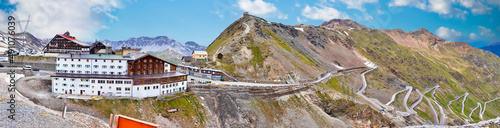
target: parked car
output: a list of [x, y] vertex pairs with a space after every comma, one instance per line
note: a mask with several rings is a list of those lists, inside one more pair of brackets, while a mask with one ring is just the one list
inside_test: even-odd
[[3, 62], [7, 62], [8, 61], [8, 57], [0, 57], [0, 61]]
[[32, 71], [39, 71], [39, 68], [33, 68]]
[[23, 70], [31, 70], [32, 68], [32, 66], [30, 65], [25, 65], [23, 68]]

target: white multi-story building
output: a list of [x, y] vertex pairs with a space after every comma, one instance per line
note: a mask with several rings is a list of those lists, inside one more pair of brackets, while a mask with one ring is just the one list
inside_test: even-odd
[[[52, 75], [52, 92], [60, 94], [91, 95], [105, 96], [144, 97], [153, 97], [165, 94], [185, 91], [187, 88], [187, 75], [181, 73], [175, 72], [176, 66], [172, 64], [148, 54], [138, 53], [134, 53], [125, 56], [117, 55], [82, 54], [60, 54], [56, 60], [56, 74]], [[165, 67], [169, 67], [167, 71]], [[170, 70], [171, 66], [174, 70]]]

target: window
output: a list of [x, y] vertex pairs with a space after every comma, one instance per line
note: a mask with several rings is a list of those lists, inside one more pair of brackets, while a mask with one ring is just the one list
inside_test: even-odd
[[97, 62], [97, 59], [94, 61]]
[[71, 61], [74, 61], [74, 59], [71, 59]]
[[69, 71], [67, 70], [63, 70], [63, 73], [67, 73]]
[[122, 66], [118, 66], [118, 69], [122, 69]]
[[117, 81], [114, 83], [119, 84], [123, 84], [123, 81]]
[[137, 87], [137, 90], [139, 90], [139, 87]]
[[64, 59], [64, 61], [67, 61], [67, 59]]
[[77, 71], [77, 73], [81, 74], [83, 72], [81, 71]]
[[67, 86], [67, 84], [63, 84], [63, 86]]
[[121, 63], [121, 60], [119, 60], [119, 63]]
[[81, 60], [82, 59], [78, 59], [79, 63]]
[[114, 75], [114, 72], [110, 72], [111, 75]]
[[110, 66], [110, 69], [114, 69], [115, 66]]
[[106, 65], [102, 65], [102, 68], [107, 68], [107, 66]]
[[103, 86], [100, 86], [100, 89], [103, 89]]
[[91, 80], [91, 83], [95, 83], [95, 80]]
[[103, 84], [105, 83], [105, 80], [98, 80], [98, 83]]
[[112, 80], [107, 80], [107, 84], [114, 84], [114, 81]]
[[117, 72], [118, 76], [119, 75], [123, 74], [121, 72]]
[[70, 88], [71, 87], [75, 87], [74, 84], [71, 84]]
[[103, 62], [106, 62], [106, 60], [103, 60]]
[[85, 71], [85, 74], [90, 74], [90, 71]]
[[130, 87], [125, 87], [125, 91], [130, 91]]
[[107, 72], [105, 71], [103, 71], [102, 74], [107, 74]]
[[56, 64], [56, 67], [59, 67], [60, 65], [61, 64]]
[[94, 74], [98, 74], [98, 71], [94, 71]]
[[98, 68], [98, 65], [94, 65], [94, 68]]
[[87, 59], [87, 62], [89, 62], [89, 59]]
[[133, 82], [129, 81], [126, 81], [123, 83], [127, 84], [131, 84]]
[[70, 73], [74, 73], [74, 70], [70, 70]]
[[60, 70], [56, 70], [57, 73], [60, 73], [62, 71]]
[[75, 64], [71, 64], [71, 67], [75, 67]]
[[116, 91], [121, 91], [121, 87], [116, 87]]
[[80, 68], [83, 66], [80, 64], [78, 64], [77, 67]]
[[90, 65], [85, 65], [86, 68], [90, 68]]
[[63, 67], [67, 67], [69, 65], [67, 64], [63, 64]]
[[58, 80], [58, 78], [54, 78], [54, 80]]
[[111, 63], [115, 62], [113, 61], [115, 60], [111, 60]]

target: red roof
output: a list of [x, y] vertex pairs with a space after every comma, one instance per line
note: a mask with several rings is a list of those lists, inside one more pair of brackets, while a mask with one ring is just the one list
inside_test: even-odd
[[91, 46], [78, 40], [74, 38], [65, 36], [62, 34], [56, 34], [59, 36], [63, 37], [76, 43], [84, 46]]

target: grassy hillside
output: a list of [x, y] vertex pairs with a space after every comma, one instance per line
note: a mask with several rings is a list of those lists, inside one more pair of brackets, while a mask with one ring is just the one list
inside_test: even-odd
[[[439, 45], [439, 51], [430, 48], [426, 51], [418, 51], [398, 44], [384, 33], [377, 30], [369, 31], [356, 30], [349, 32], [357, 43], [355, 47], [366, 57], [380, 66], [378, 70], [373, 71], [374, 75], [368, 74], [369, 81], [375, 81], [384, 88], [392, 88], [388, 85], [394, 84], [388, 79], [383, 78], [387, 76], [395, 76], [399, 79], [404, 81], [422, 92], [436, 84], [440, 86], [436, 94], [436, 98], [442, 106], [446, 106], [450, 100], [456, 99], [454, 98], [465, 93], [470, 94], [465, 103], [464, 113], [468, 115], [471, 109], [476, 107], [476, 102], [483, 102], [500, 96], [499, 91], [500, 91], [498, 83], [500, 80], [498, 75], [500, 70], [499, 65], [500, 59], [496, 56], [490, 53], [459, 43], [448, 43], [443, 45]], [[500, 110], [499, 101], [491, 103], [492, 107], [488, 106], [488, 110], [485, 113], [486, 120], [500, 115]], [[460, 114], [461, 110], [461, 104], [462, 98], [450, 105], [452, 110], [459, 116], [465, 118], [465, 116]], [[479, 119], [476, 113], [472, 118]], [[424, 110], [419, 110], [425, 113], [430, 111]], [[421, 115], [427, 117], [430, 115]], [[430, 99], [429, 95], [425, 95]]]
[[[158, 101], [154, 99], [150, 98], [141, 100], [127, 99], [108, 99], [83, 101], [83, 100], [76, 101], [70, 100], [73, 103], [85, 106], [91, 107], [104, 117], [109, 117], [110, 114], [119, 114], [143, 120], [151, 122], [155, 122], [155, 117], [160, 114], [167, 117], [170, 121], [175, 122], [182, 127], [204, 127], [206, 118], [205, 115], [205, 111], [204, 107], [200, 104], [198, 98], [193, 95], [186, 97], [180, 98], [170, 101]], [[167, 113], [166, 110], [168, 108], [177, 108], [181, 111], [174, 113]]]

